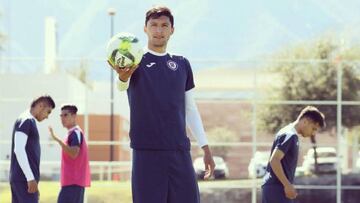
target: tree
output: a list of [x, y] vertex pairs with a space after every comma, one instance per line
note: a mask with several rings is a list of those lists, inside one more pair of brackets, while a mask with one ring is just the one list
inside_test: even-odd
[[6, 36], [2, 33], [0, 33], [0, 51], [3, 50], [3, 47], [6, 40]]
[[[360, 50], [356, 47], [346, 49], [342, 49], [340, 44], [330, 38], [324, 38], [307, 44], [303, 44], [293, 48], [288, 49], [274, 57], [276, 59], [290, 59], [294, 62], [282, 62], [272, 63], [269, 68], [270, 71], [275, 72], [281, 76], [281, 84], [279, 88], [273, 88], [269, 93], [270, 98], [278, 100], [329, 100], [336, 101], [337, 97], [337, 68], [341, 65], [343, 69], [342, 86], [342, 99], [349, 101], [356, 101], [360, 99], [359, 91], [360, 87], [359, 70], [360, 64], [355, 61], [359, 58]], [[295, 119], [304, 105], [267, 105], [260, 110], [261, 127], [273, 132]], [[356, 106], [343, 106], [342, 111], [342, 124], [347, 127], [358, 125], [360, 118], [360, 108]], [[327, 126], [335, 126], [337, 113], [336, 109], [336, 105], [318, 105], [319, 110], [323, 112], [326, 116]]]
[[[4, 46], [6, 39], [6, 35], [4, 33], [0, 32], [0, 50], [1, 52], [4, 48]], [[2, 17], [2, 13], [0, 13], [0, 17]]]

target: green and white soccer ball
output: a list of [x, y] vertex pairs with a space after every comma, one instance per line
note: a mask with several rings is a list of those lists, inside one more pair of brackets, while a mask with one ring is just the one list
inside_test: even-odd
[[121, 68], [130, 67], [139, 64], [142, 58], [143, 54], [143, 49], [139, 43], [139, 39], [134, 35], [129, 33], [122, 32], [113, 36], [109, 41], [107, 47], [107, 56], [109, 61], [113, 66], [118, 64], [119, 68]]

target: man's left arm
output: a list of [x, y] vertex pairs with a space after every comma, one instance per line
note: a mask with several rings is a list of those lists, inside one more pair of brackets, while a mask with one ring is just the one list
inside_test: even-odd
[[204, 153], [205, 173], [204, 179], [207, 179], [211, 177], [214, 171], [215, 165], [208, 143], [202, 121], [198, 110], [194, 99], [192, 95], [192, 90], [189, 90], [185, 92], [185, 99], [186, 119], [186, 123], [190, 130], [192, 134], [196, 139], [199, 146], [203, 149]]

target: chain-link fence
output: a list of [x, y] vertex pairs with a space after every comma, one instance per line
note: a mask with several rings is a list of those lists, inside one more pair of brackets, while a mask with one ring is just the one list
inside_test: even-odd
[[[298, 60], [283, 60], [225, 61], [193, 60], [193, 67], [196, 86], [195, 96], [207, 135], [218, 166], [215, 172], [214, 181], [200, 182], [201, 193], [203, 202], [261, 202], [261, 180], [270, 154], [270, 150], [275, 132], [286, 124], [295, 120], [300, 109], [307, 105], [314, 105], [326, 114], [327, 127], [319, 133], [315, 143], [307, 139], [301, 139], [301, 148], [295, 183], [299, 193], [298, 202], [354, 202], [354, 194], [358, 193], [360, 181], [356, 178], [360, 168], [358, 128], [360, 108], [359, 95], [359, 61]], [[43, 179], [57, 181], [59, 177], [59, 160], [60, 148], [49, 138], [47, 126], [52, 125], [57, 134], [65, 135], [66, 131], [61, 125], [58, 115], [60, 103], [71, 102], [80, 106], [79, 122], [87, 135], [90, 153], [92, 174], [93, 180], [106, 181], [128, 181], [131, 173], [131, 153], [128, 136], [129, 125], [128, 121], [129, 115], [126, 94], [111, 88], [110, 70], [103, 59], [58, 59], [56, 72], [43, 75], [41, 59], [8, 59], [2, 61], [0, 79], [1, 86], [0, 97], [1, 116], [0, 121], [0, 180], [6, 183], [8, 174], [12, 126], [17, 116], [28, 107], [32, 98], [42, 93], [48, 93], [56, 99], [57, 106], [48, 120], [38, 124], [43, 154], [41, 166]], [[190, 134], [193, 143], [192, 152], [195, 169], [200, 178], [202, 172], [196, 160], [203, 154]], [[319, 153], [323, 150], [325, 155], [318, 157], [318, 165], [314, 166], [312, 151], [315, 144]], [[91, 202], [91, 193], [87, 201]], [[95, 184], [94, 187], [104, 187]], [[116, 87], [116, 76], [114, 82]]]

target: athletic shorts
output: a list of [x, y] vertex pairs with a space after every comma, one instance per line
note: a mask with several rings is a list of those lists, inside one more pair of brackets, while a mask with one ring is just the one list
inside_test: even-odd
[[285, 194], [283, 186], [275, 185], [263, 185], [262, 188], [262, 203], [293, 203], [293, 200], [289, 199], [285, 196]]
[[189, 151], [178, 150], [174, 151], [138, 150], [133, 149], [132, 186], [133, 203], [200, 203], [199, 191], [190, 153]]
[[12, 196], [12, 203], [38, 203], [39, 201], [39, 194], [38, 192], [34, 193], [28, 193], [28, 186], [26, 181], [22, 182], [12, 182], [10, 183]]
[[58, 197], [58, 203], [83, 203], [84, 201], [84, 187], [76, 185], [70, 185], [68, 186], [64, 186], [62, 187]]

